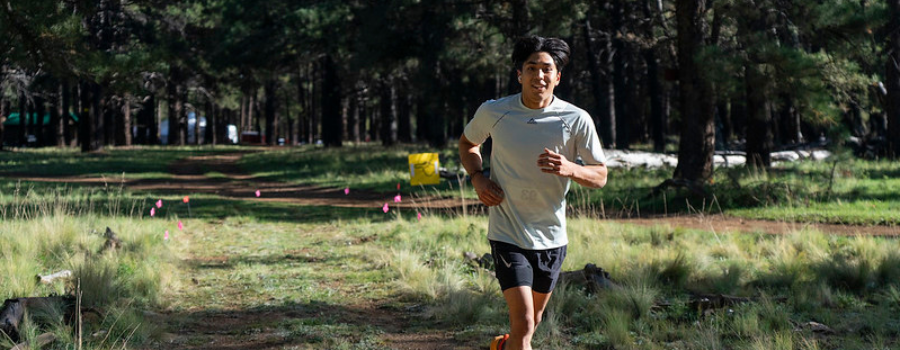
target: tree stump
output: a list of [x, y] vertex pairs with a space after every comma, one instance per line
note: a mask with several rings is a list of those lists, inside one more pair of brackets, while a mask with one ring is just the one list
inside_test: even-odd
[[589, 293], [596, 293], [601, 290], [619, 288], [619, 287], [615, 282], [611, 280], [609, 273], [601, 268], [589, 263], [581, 270], [562, 272], [560, 276], [560, 283], [566, 283], [572, 285], [584, 286]]
[[117, 236], [114, 231], [113, 232], [108, 226], [103, 236], [107, 239], [104, 245], [100, 250], [99, 253], [105, 252], [109, 250], [115, 251], [122, 246], [122, 242]]

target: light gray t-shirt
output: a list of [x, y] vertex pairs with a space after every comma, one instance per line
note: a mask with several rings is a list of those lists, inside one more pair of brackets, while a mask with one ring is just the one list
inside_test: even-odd
[[490, 178], [503, 189], [505, 197], [501, 204], [490, 208], [488, 239], [513, 244], [523, 249], [534, 250], [552, 249], [566, 245], [568, 241], [566, 231], [566, 202], [565, 197], [570, 185], [570, 179], [551, 174], [543, 173], [537, 165], [538, 156], [546, 149], [562, 154], [572, 162], [579, 156], [585, 165], [600, 165], [606, 161], [593, 121], [587, 112], [556, 97], [550, 105], [543, 109], [529, 109], [521, 102], [521, 93], [496, 100], [488, 101], [482, 104], [464, 130], [465, 138], [476, 144], [481, 144], [490, 136], [493, 140]]

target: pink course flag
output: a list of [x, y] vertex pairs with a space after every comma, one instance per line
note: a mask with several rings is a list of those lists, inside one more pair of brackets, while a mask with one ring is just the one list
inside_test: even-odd
[[189, 203], [189, 196], [185, 196], [183, 199], [184, 204], [185, 203]]
[[255, 195], [257, 196], [255, 197], [260, 197], [261, 193], [260, 190], [256, 190]]
[[151, 208], [150, 212], [150, 216], [152, 217], [155, 216], [155, 208]]
[[162, 200], [160, 198], [156, 203], [156, 207], [159, 208], [161, 208], [163, 204]]
[[388, 203], [384, 203], [384, 205], [382, 209], [384, 213], [386, 213], [390, 210], [389, 209]]
[[169, 232], [170, 231], [166, 230], [164, 236], [164, 240], [169, 240]]
[[422, 216], [421, 212], [417, 212], [417, 219], [420, 220], [421, 220]]
[[398, 194], [394, 197], [394, 202], [397, 203], [401, 202], [401, 196], [402, 195]]
[[183, 230], [183, 225], [182, 221], [178, 221], [177, 226], [179, 230]]
[[350, 190], [349, 187], [348, 187], [344, 189], [344, 194], [347, 195], [348, 195]]

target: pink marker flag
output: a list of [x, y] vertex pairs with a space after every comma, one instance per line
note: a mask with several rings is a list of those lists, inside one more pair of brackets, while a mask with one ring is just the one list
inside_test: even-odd
[[183, 199], [184, 204], [185, 203], [189, 203], [189, 196], [185, 196]]
[[178, 221], [177, 226], [179, 230], [183, 230], [183, 223], [180, 221]]
[[164, 240], [169, 240], [169, 232], [170, 231], [166, 230], [164, 236]]
[[261, 193], [260, 190], [256, 190], [255, 195], [257, 196], [255, 197], [260, 197]]
[[397, 203], [401, 202], [401, 196], [402, 195], [398, 194], [394, 197], [394, 202]]
[[348, 195], [350, 190], [349, 191], [349, 187], [345, 188], [344, 191], [345, 195]]
[[159, 208], [161, 208], [163, 204], [162, 200], [160, 198], [156, 203], [156, 207]]
[[384, 203], [383, 209], [382, 207], [384, 213], [386, 213], [390, 210], [389, 209], [388, 203]]
[[417, 219], [420, 220], [421, 220], [422, 216], [421, 212], [417, 212]]
[[150, 212], [150, 216], [152, 217], [155, 216], [155, 208], [151, 208]]

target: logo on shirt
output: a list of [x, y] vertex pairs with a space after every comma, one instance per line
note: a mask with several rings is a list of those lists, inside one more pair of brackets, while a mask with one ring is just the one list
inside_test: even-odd
[[537, 124], [536, 120], [533, 118], [532, 118], [528, 120], [527, 123], [528, 124]]

